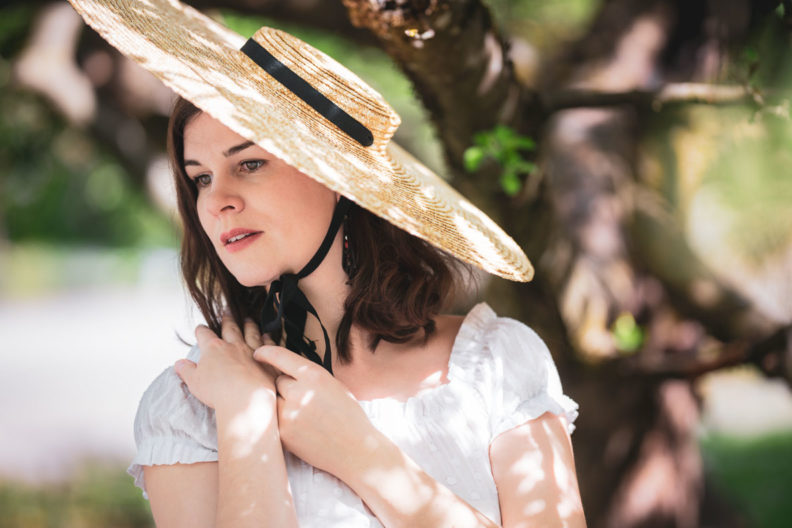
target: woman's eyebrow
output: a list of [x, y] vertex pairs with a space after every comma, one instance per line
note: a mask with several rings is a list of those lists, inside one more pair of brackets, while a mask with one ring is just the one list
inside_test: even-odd
[[[228, 157], [256, 144], [251, 141], [247, 141], [238, 145], [230, 147], [228, 150], [223, 152], [224, 157]], [[200, 163], [198, 161], [189, 159], [191, 160], [185, 160], [184, 163], [185, 166], [200, 166]]]

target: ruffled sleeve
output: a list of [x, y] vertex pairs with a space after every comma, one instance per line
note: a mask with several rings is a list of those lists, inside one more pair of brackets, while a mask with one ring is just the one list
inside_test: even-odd
[[[134, 433], [137, 449], [137, 453], [127, 471], [135, 480], [135, 485], [143, 489], [143, 496], [147, 498], [142, 466], [181, 463], [187, 464], [200, 462], [217, 461], [217, 437], [214, 411], [203, 404], [192, 395], [173, 369], [169, 367], [154, 380], [142, 396], [134, 423]], [[191, 349], [187, 357], [193, 361], [198, 361], [200, 354], [197, 346]]]
[[578, 404], [563, 393], [562, 387], [558, 372], [548, 348], [543, 341], [531, 328], [520, 322], [509, 318], [499, 317], [490, 333], [490, 346], [494, 370], [492, 378], [493, 384], [490, 442], [503, 432], [532, 420], [547, 412], [566, 417], [570, 435], [574, 429], [574, 422], [578, 415]]

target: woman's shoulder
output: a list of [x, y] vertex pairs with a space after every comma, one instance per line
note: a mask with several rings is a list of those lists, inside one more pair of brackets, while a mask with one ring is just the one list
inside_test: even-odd
[[473, 307], [465, 317], [456, 338], [453, 361], [457, 363], [463, 363], [466, 370], [486, 370], [488, 376], [479, 376], [483, 378], [494, 376], [500, 380], [521, 384], [531, 381], [535, 385], [544, 385], [551, 376], [558, 376], [552, 355], [546, 343], [534, 329], [517, 319], [499, 315], [484, 301]]
[[480, 302], [471, 308], [462, 321], [456, 336], [454, 344], [454, 352], [467, 359], [480, 362], [489, 362], [507, 360], [513, 356], [542, 354], [546, 348], [543, 341], [535, 331], [527, 325], [513, 318], [498, 315], [486, 302]]
[[[127, 471], [135, 480], [135, 485], [142, 489], [146, 498], [143, 467], [153, 465], [217, 461], [216, 423], [213, 410], [207, 407], [193, 396], [172, 368], [168, 367], [155, 378], [143, 394], [139, 404], [134, 423], [134, 433], [137, 450], [134, 458]], [[194, 346], [186, 358], [196, 362], [201, 352]]]
[[547, 411], [566, 415], [570, 423], [575, 420], [577, 404], [564, 395], [559, 374], [552, 355], [546, 343], [533, 328], [513, 318], [500, 316], [486, 303], [479, 303], [468, 313], [457, 337], [449, 377], [458, 377], [477, 387], [491, 401], [493, 416], [504, 418], [503, 423], [493, 423], [495, 431], [503, 431], [507, 425], [534, 418]]
[[[214, 412], [190, 393], [187, 387], [170, 366], [162, 371], [151, 383], [142, 395], [136, 415], [134, 428], [136, 441], [139, 445], [150, 437], [159, 437], [184, 433], [199, 434], [204, 437], [211, 431], [214, 424]], [[197, 362], [201, 354], [198, 346], [193, 346], [186, 358]]]

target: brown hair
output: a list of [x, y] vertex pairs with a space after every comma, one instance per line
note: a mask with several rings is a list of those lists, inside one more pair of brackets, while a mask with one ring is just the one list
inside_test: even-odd
[[[344, 304], [344, 313], [335, 339], [340, 361], [349, 361], [348, 342], [350, 328], [353, 323], [368, 331], [372, 337], [369, 346], [373, 352], [380, 340], [398, 343], [407, 342], [423, 329], [425, 340], [435, 331], [434, 317], [439, 314], [453, 296], [457, 273], [468, 268], [453, 257], [382, 219], [353, 203], [346, 223], [351, 251], [358, 270], [349, 280], [351, 290]], [[194, 183], [187, 177], [184, 166], [184, 132], [186, 125], [202, 111], [181, 96], [175, 103], [168, 126], [168, 153], [176, 187], [178, 206], [184, 229], [181, 247], [181, 269], [187, 288], [210, 327], [219, 334], [223, 307], [227, 306], [236, 322], [241, 325], [246, 316], [258, 321], [266, 291], [264, 287], [249, 288], [241, 285], [221, 262], [199, 221], [196, 208], [197, 190]], [[281, 336], [272, 336], [278, 342]]]

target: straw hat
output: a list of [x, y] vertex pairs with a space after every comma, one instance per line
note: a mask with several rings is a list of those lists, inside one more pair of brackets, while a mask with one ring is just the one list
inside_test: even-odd
[[529, 281], [534, 271], [523, 251], [492, 220], [391, 139], [401, 119], [376, 91], [332, 58], [289, 34], [262, 26], [249, 41], [188, 6], [173, 0], [69, 0], [90, 26], [115, 47], [163, 81], [169, 87], [243, 137], [248, 138], [303, 173], [412, 234], [426, 240], [462, 260], [509, 280]]

